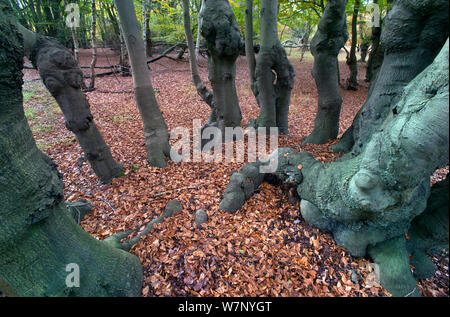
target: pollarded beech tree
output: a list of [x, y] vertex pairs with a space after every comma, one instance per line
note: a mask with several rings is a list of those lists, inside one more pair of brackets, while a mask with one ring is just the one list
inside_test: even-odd
[[[142, 268], [138, 257], [93, 238], [74, 221], [69, 213], [63, 200], [63, 184], [61, 175], [57, 172], [56, 164], [37, 148], [23, 111], [22, 83], [22, 74], [24, 50], [24, 42], [22, 34], [7, 1], [0, 0], [0, 189], [0, 289], [8, 296], [139, 296], [143, 278]], [[71, 272], [74, 263], [79, 267], [80, 287], [68, 287], [66, 280]], [[56, 83], [48, 85], [63, 90], [65, 86], [62, 81], [54, 79]], [[64, 63], [66, 52], [57, 47], [55, 51]], [[56, 68], [52, 74], [58, 78], [66, 78]], [[72, 67], [69, 72], [63, 73], [70, 79]], [[75, 89], [70, 96], [77, 95]], [[44, 55], [38, 54], [41, 60]], [[70, 263], [69, 271], [65, 271]]]
[[237, 96], [235, 83], [236, 71], [235, 62], [244, 46], [235, 17], [228, 1], [229, 0], [205, 0], [199, 14], [199, 19], [201, 34], [205, 40], [209, 55], [208, 61], [209, 65], [209, 77], [213, 90], [215, 115], [210, 116], [217, 120], [204, 126], [216, 126], [221, 130], [224, 137], [224, 131], [226, 127], [239, 127], [241, 122], [242, 116]]
[[74, 133], [92, 168], [99, 179], [103, 183], [111, 183], [112, 179], [121, 175], [123, 170], [122, 165], [115, 161], [108, 146], [105, 142], [102, 135], [95, 124], [90, 110], [90, 106], [85, 95], [81, 90], [83, 82], [83, 74], [71, 52], [55, 40], [32, 32], [20, 25], [19, 30], [24, 40], [24, 52], [38, 71], [41, 78], [45, 85], [57, 102], [63, 113], [67, 129]]
[[[395, 296], [415, 296], [419, 294], [415, 279], [411, 272], [410, 264], [415, 266], [416, 278], [429, 277], [433, 272], [433, 266], [424, 254], [435, 251], [437, 246], [448, 245], [448, 181], [439, 184], [430, 190], [430, 175], [438, 168], [447, 165], [449, 161], [449, 47], [448, 40], [432, 64], [421, 73], [404, 88], [400, 100], [391, 106], [392, 110], [361, 153], [355, 157], [326, 164], [315, 160], [310, 153], [283, 149], [276, 150], [268, 160], [278, 157], [278, 168], [275, 174], [284, 182], [297, 184], [297, 191], [301, 199], [300, 212], [305, 220], [319, 229], [331, 232], [338, 244], [346, 248], [355, 256], [370, 256], [379, 266], [381, 284]], [[255, 163], [251, 163], [233, 175], [225, 192], [221, 208], [231, 212], [238, 209], [236, 200], [243, 204], [243, 198], [248, 199], [261, 181]], [[240, 179], [233, 176], [237, 174], [245, 175]], [[409, 241], [405, 238], [408, 233]]]
[[115, 0], [114, 2], [118, 12], [121, 28], [128, 52], [133, 76], [136, 103], [140, 112], [143, 121], [146, 147], [149, 165], [157, 167], [166, 167], [166, 158], [170, 157], [170, 150], [168, 129], [158, 105], [150, 79], [150, 73], [146, 62], [145, 47], [141, 35], [140, 25], [137, 20], [134, 5], [132, 0]]
[[370, 140], [372, 133], [377, 130], [391, 111], [391, 106], [398, 101], [405, 86], [434, 60], [448, 36], [449, 20], [449, 1], [445, 0], [429, 1], [399, 0], [394, 2], [384, 21], [381, 37], [381, 41], [384, 51], [383, 63], [377, 75], [376, 82], [372, 83], [367, 100], [356, 116], [351, 126], [344, 134], [339, 143], [332, 148], [336, 152], [351, 152], [356, 156]]
[[304, 143], [322, 144], [327, 142], [331, 139], [337, 138], [339, 131], [339, 121], [342, 103], [342, 99], [339, 88], [338, 75], [338, 55], [348, 38], [345, 9], [347, 0], [331, 0], [327, 2], [323, 15], [320, 20], [317, 31], [311, 42], [311, 51], [314, 57], [314, 64], [312, 72], [318, 91], [318, 111], [316, 116], [312, 133], [305, 139]]
[[355, 0], [354, 5], [352, 19], [352, 28], [351, 49], [349, 55], [346, 62], [349, 67], [350, 71], [350, 75], [348, 79], [347, 78], [346, 88], [350, 90], [357, 90], [358, 82], [357, 83], [358, 67], [356, 53], [358, 33], [357, 30], [357, 25], [359, 12], [359, 8], [361, 4], [360, 0]]
[[[295, 72], [287, 57], [286, 51], [279, 41], [277, 23], [278, 1], [274, 0], [260, 0], [261, 10], [260, 33], [261, 40], [260, 48], [256, 62], [255, 73], [250, 75], [255, 81], [252, 88], [260, 107], [260, 116], [250, 124], [256, 128], [261, 127], [278, 127], [279, 133], [288, 134], [288, 118], [291, 92], [294, 82]], [[251, 59], [252, 49], [248, 46], [253, 45], [251, 40], [253, 36], [249, 30], [251, 22], [247, 21], [246, 50], [249, 55], [246, 59]], [[246, 1], [246, 10], [250, 10], [252, 5], [251, 1]], [[246, 14], [246, 20], [250, 17]]]

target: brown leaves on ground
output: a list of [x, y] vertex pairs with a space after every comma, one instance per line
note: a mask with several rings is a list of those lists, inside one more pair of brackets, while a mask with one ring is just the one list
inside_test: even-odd
[[[59, 165], [58, 169], [64, 176], [66, 200], [88, 199], [94, 204], [93, 212], [82, 221], [82, 227], [97, 238], [103, 239], [117, 232], [132, 229], [136, 233], [162, 212], [168, 201], [175, 199], [181, 202], [183, 211], [159, 224], [130, 251], [139, 257], [144, 269], [144, 282], [142, 292], [143, 296], [390, 296], [384, 289], [372, 281], [373, 274], [368, 260], [352, 258], [347, 251], [337, 246], [331, 236], [309, 226], [301, 217], [297, 206], [289, 203], [280, 189], [265, 183], [234, 216], [217, 209], [232, 170], [240, 169], [243, 163], [183, 163], [169, 162], [167, 168], [161, 169], [148, 166], [144, 141], [143, 127], [134, 99], [132, 78], [118, 76], [98, 77], [96, 90], [87, 94], [95, 120], [115, 158], [125, 165], [125, 175], [109, 185], [99, 185], [96, 177], [88, 164], [79, 162], [82, 153], [72, 134], [65, 129], [63, 115], [57, 111], [39, 110], [46, 99], [39, 97], [44, 94], [41, 82], [26, 82], [38, 76], [35, 70], [24, 70], [25, 90], [32, 95], [25, 103], [25, 109], [34, 109], [33, 116], [28, 116], [30, 124], [46, 126], [51, 113], [51, 129], [34, 129], [33, 132], [39, 146]], [[201, 101], [192, 83], [188, 62], [163, 59], [151, 65], [151, 76], [157, 99], [169, 129], [181, 126], [192, 129], [192, 120], [198, 118], [205, 122], [209, 114], [209, 107]], [[279, 136], [279, 146], [308, 151], [323, 162], [331, 162], [339, 157], [329, 149], [335, 140], [323, 145], [301, 145], [303, 138], [312, 132], [317, 105], [317, 91], [311, 75], [312, 61], [311, 56], [300, 63], [296, 58], [292, 61], [297, 73], [292, 94], [289, 121], [290, 136]], [[250, 89], [245, 58], [239, 57], [237, 64], [237, 91], [243, 116], [243, 124], [258, 115], [259, 109]], [[360, 64], [359, 91], [341, 90], [344, 102], [342, 108], [340, 133], [350, 126], [354, 116], [367, 96], [367, 84], [363, 82], [364, 70]], [[422, 293], [427, 296], [448, 296], [448, 278], [446, 284], [440, 279], [431, 279], [421, 284]], [[98, 66], [119, 61], [116, 53], [102, 48], [98, 54]], [[199, 228], [195, 225], [194, 216], [197, 209], [207, 210], [209, 220]], [[81, 64], [88, 65], [90, 61], [89, 50], [80, 50]], [[341, 61], [341, 79], [348, 77], [348, 67]], [[202, 78], [207, 83], [207, 71], [204, 60], [200, 69]], [[448, 277], [448, 256], [446, 265], [438, 271]]]

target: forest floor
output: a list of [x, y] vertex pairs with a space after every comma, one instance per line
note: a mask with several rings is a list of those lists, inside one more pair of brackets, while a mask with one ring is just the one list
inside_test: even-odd
[[[98, 239], [103, 239], [115, 233], [130, 229], [141, 231], [146, 224], [159, 215], [170, 200], [178, 200], [184, 208], [181, 212], [159, 224], [131, 250], [141, 261], [144, 271], [142, 296], [391, 296], [374, 280], [373, 267], [368, 259], [354, 258], [344, 249], [336, 245], [331, 235], [311, 227], [300, 216], [298, 203], [291, 204], [280, 188], [264, 183], [239, 211], [232, 215], [217, 209], [232, 171], [240, 168], [244, 164], [239, 162], [206, 163], [202, 162], [178, 163], [170, 161], [165, 169], [149, 167], [147, 162], [142, 122], [134, 100], [132, 77], [113, 75], [96, 79], [96, 90], [87, 94], [95, 120], [115, 158], [125, 165], [125, 176], [116, 179], [109, 185], [101, 185], [89, 165], [78, 161], [83, 154], [73, 134], [65, 128], [63, 116], [56, 103], [38, 78], [37, 71], [25, 69], [24, 99], [25, 111], [38, 146], [56, 162], [64, 178], [66, 200], [74, 201], [84, 197], [93, 203], [93, 211], [80, 223], [84, 229]], [[151, 76], [157, 99], [170, 131], [176, 127], [186, 127], [192, 131], [193, 119], [201, 119], [203, 124], [209, 116], [209, 107], [201, 101], [193, 85], [187, 60], [175, 61], [165, 58], [151, 64]], [[296, 71], [295, 85], [292, 93], [289, 120], [290, 136], [279, 136], [279, 146], [311, 152], [316, 159], [329, 162], [338, 158], [330, 149], [330, 144], [301, 146], [302, 139], [312, 131], [317, 107], [317, 91], [311, 74], [312, 58], [308, 53], [301, 63], [294, 52], [291, 59]], [[357, 91], [341, 90], [343, 98], [340, 133], [347, 129], [367, 96], [368, 84], [364, 82], [365, 66], [360, 63], [358, 79], [361, 85]], [[237, 60], [237, 92], [243, 116], [242, 125], [258, 115], [259, 109], [250, 89], [245, 56]], [[433, 258], [438, 269], [434, 278], [419, 281], [419, 289], [424, 296], [449, 296], [448, 251]], [[99, 49], [97, 65], [110, 65], [118, 63], [117, 53], [107, 49]], [[207, 211], [210, 220], [199, 229], [194, 222], [195, 211], [200, 209]], [[90, 50], [80, 50], [81, 65], [90, 65]], [[341, 57], [340, 68], [342, 82], [348, 77], [348, 67]], [[448, 167], [438, 171], [432, 178], [432, 183], [446, 177]], [[200, 69], [202, 79], [207, 82], [206, 61], [202, 61]]]

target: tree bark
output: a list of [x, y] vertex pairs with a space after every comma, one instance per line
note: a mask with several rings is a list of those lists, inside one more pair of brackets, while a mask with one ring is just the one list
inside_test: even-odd
[[[0, 241], [0, 289], [8, 296], [139, 296], [143, 278], [142, 267], [137, 257], [95, 239], [81, 229], [71, 217], [63, 201], [63, 184], [61, 175], [57, 172], [56, 165], [43, 153], [37, 148], [23, 111], [22, 92], [23, 43], [21, 34], [6, 1], [0, 0], [0, 81], [0, 159]], [[79, 266], [80, 277], [79, 287], [70, 287], [66, 282], [71, 271], [66, 271], [67, 265], [73, 263]]]
[[143, 40], [145, 44], [145, 53], [146, 57], [151, 57], [152, 55], [152, 46], [150, 30], [150, 25], [149, 27], [150, 22], [151, 2], [151, 0], [142, 0], [142, 19], [143, 23], [142, 28]]
[[356, 116], [351, 127], [345, 133], [339, 143], [332, 148], [336, 152], [350, 152], [350, 156], [358, 155], [369, 141], [372, 135], [383, 122], [386, 117], [390, 112], [392, 106], [399, 100], [403, 87], [431, 63], [438, 53], [448, 36], [448, 12], [449, 4], [447, 0], [431, 1], [431, 0], [418, 3], [412, 0], [395, 1], [385, 19], [381, 37], [384, 50], [384, 60], [366, 102]]
[[314, 57], [314, 64], [312, 73], [316, 83], [318, 92], [318, 111], [315, 119], [313, 132], [305, 139], [304, 143], [322, 144], [327, 142], [331, 139], [337, 138], [339, 131], [339, 122], [342, 100], [339, 88], [338, 71], [338, 54], [348, 38], [345, 12], [346, 0], [332, 0], [327, 2], [324, 13], [319, 23], [318, 29], [311, 42], [311, 51]]
[[166, 167], [166, 160], [170, 155], [169, 136], [167, 127], [161, 112], [158, 106], [150, 79], [150, 74], [147, 66], [144, 45], [144, 43], [141, 38], [140, 29], [132, 0], [114, 0], [118, 13], [122, 31], [129, 55], [132, 69], [136, 103], [138, 107], [143, 121], [147, 152], [149, 165], [157, 167]]
[[257, 60], [255, 73], [256, 83], [255, 87], [256, 97], [260, 106], [260, 115], [255, 121], [251, 123], [255, 128], [262, 127], [268, 129], [271, 127], [278, 127], [279, 132], [283, 134], [288, 134], [288, 118], [291, 92], [294, 82], [295, 72], [287, 57], [286, 52], [284, 48], [279, 41], [278, 36], [277, 21], [278, 1], [261, 0], [261, 45]]
[[187, 44], [189, 52], [189, 58], [192, 77], [193, 82], [200, 97], [208, 104], [211, 109], [210, 116], [207, 123], [211, 123], [217, 121], [215, 114], [213, 93], [205, 86], [200, 76], [198, 71], [197, 62], [191, 29], [189, 9], [189, 0], [183, 0], [183, 14], [184, 28], [186, 36]]
[[239, 31], [238, 26], [228, 0], [205, 0], [200, 13], [201, 33], [205, 39], [209, 54], [209, 73], [214, 95], [215, 117], [218, 120], [211, 125], [217, 126], [222, 132], [222, 136], [225, 136], [224, 132], [226, 127], [236, 127], [240, 126], [242, 117], [237, 96], [235, 82], [236, 71], [235, 66], [235, 62], [241, 51], [243, 44]]
[[245, 49], [246, 57], [248, 65], [250, 81], [252, 91], [256, 98], [258, 95], [256, 88], [256, 60], [254, 48], [253, 37], [254, 36], [253, 29], [253, 0], [245, 0]]
[[91, 0], [91, 10], [92, 24], [91, 28], [92, 32], [92, 58], [90, 66], [90, 74], [91, 74], [89, 87], [88, 88], [89, 92], [95, 89], [95, 67], [97, 59], [96, 35], [96, 7], [95, 0]]
[[357, 79], [358, 71], [358, 67], [356, 54], [357, 38], [357, 24], [359, 12], [360, 0], [355, 0], [353, 13], [352, 20], [352, 33], [351, 48], [349, 56], [347, 60], [347, 64], [350, 70], [350, 76], [347, 81], [346, 85], [346, 89], [351, 90], [357, 90], [358, 83]]
[[25, 45], [24, 49], [26, 54], [38, 72], [45, 85], [57, 102], [63, 113], [67, 129], [74, 133], [92, 168], [99, 179], [101, 183], [111, 183], [112, 179], [121, 175], [123, 170], [122, 165], [114, 160], [111, 153], [100, 132], [94, 122], [93, 117], [90, 111], [90, 106], [85, 96], [80, 89], [83, 82], [82, 73], [76, 61], [71, 53], [64, 47], [55, 40], [36, 34], [19, 25], [19, 29], [23, 36]]

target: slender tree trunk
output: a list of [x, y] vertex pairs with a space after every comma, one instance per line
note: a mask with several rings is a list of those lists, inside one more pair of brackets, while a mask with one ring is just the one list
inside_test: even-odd
[[151, 57], [153, 56], [152, 49], [152, 41], [151, 36], [150, 23], [152, 7], [152, 0], [148, 0], [149, 2], [149, 6], [147, 12], [147, 16], [146, 21], [147, 21], [145, 30], [146, 38], [145, 43], [146, 47], [146, 51], [147, 57]]
[[[355, 157], [325, 165], [313, 159], [311, 154], [304, 152], [297, 153], [289, 149], [283, 149], [278, 154], [280, 170], [276, 172], [284, 180], [295, 178], [300, 180], [297, 190], [301, 199], [300, 210], [305, 220], [320, 229], [332, 232], [337, 243], [346, 248], [355, 256], [364, 256], [368, 253], [380, 267], [381, 284], [395, 296], [418, 295], [415, 281], [411, 273], [405, 235], [410, 229], [412, 220], [424, 212], [430, 192], [430, 176], [437, 168], [447, 165], [449, 161], [449, 94], [448, 87], [449, 83], [448, 60], [449, 49], [448, 40], [435, 61], [404, 88], [401, 99], [396, 103], [380, 128], [360, 154]], [[418, 233], [417, 223], [412, 229], [410, 250], [427, 250], [427, 244], [418, 245], [427, 236]], [[443, 237], [442, 233], [434, 236], [434, 244], [439, 244]], [[292, 173], [299, 164], [303, 166], [301, 172], [296, 172]], [[446, 236], [448, 240], [448, 224]]]
[[192, 34], [191, 29], [189, 9], [189, 0], [183, 0], [183, 14], [184, 28], [186, 36], [189, 53], [189, 58], [192, 77], [193, 82], [200, 97], [209, 105], [211, 109], [210, 116], [207, 123], [217, 122], [217, 118], [215, 116], [214, 101], [213, 94], [204, 84], [200, 77], [198, 70]]
[[[0, 288], [7, 296], [140, 296], [143, 277], [142, 267], [137, 257], [93, 238], [72, 219], [63, 200], [63, 182], [54, 162], [37, 148], [25, 117], [22, 102], [22, 93], [23, 41], [6, 0], [0, 0], [0, 67], [2, 74], [0, 78], [0, 173], [0, 263]], [[75, 265], [79, 270], [79, 286], [67, 284], [78, 279], [70, 277], [76, 274]]]
[[304, 143], [322, 144], [327, 142], [331, 139], [337, 138], [339, 131], [339, 122], [342, 100], [339, 88], [338, 71], [338, 54], [348, 38], [345, 12], [346, 0], [331, 0], [327, 2], [324, 13], [319, 23], [318, 29], [311, 43], [311, 48], [314, 59], [314, 64], [312, 73], [316, 83], [318, 91], [318, 111], [315, 119], [313, 132], [305, 139]]
[[144, 45], [140, 32], [140, 27], [136, 17], [136, 13], [132, 0], [115, 0], [114, 2], [118, 12], [122, 31], [129, 55], [132, 69], [136, 103], [138, 107], [143, 120], [149, 166], [162, 167], [166, 167], [166, 157], [170, 156], [169, 136], [167, 127], [161, 112], [158, 106], [150, 79], [150, 74], [147, 66]]
[[355, 0], [353, 13], [352, 20], [352, 33], [351, 48], [349, 56], [347, 60], [347, 64], [350, 70], [350, 76], [347, 81], [346, 85], [346, 89], [351, 90], [357, 90], [358, 82], [357, 83], [358, 67], [356, 54], [357, 40], [357, 24], [359, 12], [360, 0]]
[[368, 43], [364, 42], [363, 42], [360, 47], [361, 51], [361, 54], [360, 61], [364, 63], [366, 62], [367, 55], [368, 51]]
[[254, 49], [253, 36], [254, 35], [253, 30], [253, 0], [245, 0], [245, 49], [246, 57], [248, 65], [249, 73], [251, 88], [256, 98], [259, 94], [256, 90], [256, 61]]
[[205, 38], [209, 53], [209, 67], [210, 79], [213, 89], [216, 122], [212, 124], [220, 128], [224, 137], [225, 127], [236, 127], [240, 126], [242, 117], [237, 96], [235, 82], [236, 71], [235, 66], [235, 62], [244, 44], [243, 43], [239, 31], [238, 26], [228, 0], [205, 0], [200, 13], [201, 29], [201, 34]]
[[[381, 16], [379, 21], [380, 25], [379, 27], [373, 26], [371, 32], [371, 50], [369, 54], [368, 60], [366, 68], [367, 68], [366, 73], [366, 82], [371, 82], [374, 76], [373, 74], [374, 72], [374, 67], [373, 65], [374, 59], [376, 55], [381, 44], [380, 42], [381, 32], [381, 25], [382, 21]], [[378, 4], [378, 0], [374, 0], [373, 4]], [[384, 56], [384, 52], [380, 55]]]
[[[255, 73], [256, 81], [256, 86], [254, 90], [257, 94], [256, 98], [260, 106], [260, 114], [258, 118], [250, 124], [256, 128], [263, 127], [268, 129], [271, 127], [278, 127], [279, 133], [288, 134], [288, 117], [291, 91], [293, 87], [295, 72], [287, 57], [285, 49], [282, 46], [278, 38], [277, 19], [278, 1], [261, 0], [261, 45], [257, 60]], [[276, 82], [274, 77], [276, 73]]]
[[[146, 33], [148, 23], [147, 18], [148, 5], [147, 0], [142, 0], [142, 30], [143, 40], [145, 44], [147, 43], [147, 31]], [[147, 52], [147, 46], [146, 44], [145, 47], [145, 56], [147, 57], [149, 56]]]
[[90, 83], [88, 88], [89, 92], [95, 89], [95, 67], [97, 59], [96, 35], [96, 7], [95, 0], [91, 0], [91, 5], [92, 27], [92, 58], [90, 66]]
[[429, 0], [419, 4], [411, 0], [395, 1], [385, 19], [381, 37], [384, 50], [384, 56], [383, 63], [375, 81], [370, 89], [368, 98], [356, 116], [351, 127], [345, 133], [338, 144], [332, 147], [335, 152], [351, 152], [350, 157], [359, 154], [364, 146], [369, 142], [372, 135], [380, 126], [392, 109], [391, 108], [399, 99], [405, 85], [409, 82], [431, 63], [438, 53], [448, 36], [448, 14], [449, 2], [445, 0], [433, 1]]

